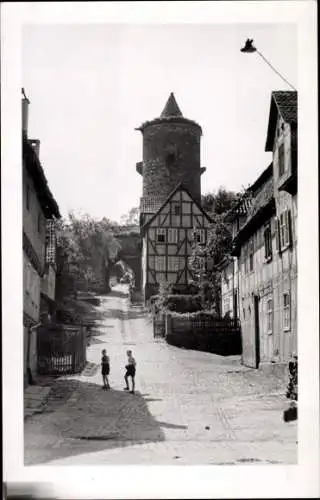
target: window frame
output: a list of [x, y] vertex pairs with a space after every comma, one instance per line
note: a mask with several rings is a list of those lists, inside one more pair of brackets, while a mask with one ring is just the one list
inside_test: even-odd
[[206, 243], [206, 230], [203, 228], [197, 228], [195, 229], [194, 230], [194, 238], [196, 243], [200, 245], [205, 245]]
[[175, 255], [168, 255], [168, 261], [167, 265], [168, 269], [167, 268], [168, 272], [179, 272], [180, 268], [180, 257]]
[[288, 210], [285, 210], [285, 211], [281, 213], [279, 219], [280, 239], [280, 245], [281, 249], [284, 249], [288, 247], [290, 242], [289, 231]]
[[[268, 335], [272, 335], [273, 333], [273, 324], [274, 316], [273, 297], [271, 296], [269, 296], [266, 302], [267, 306], [266, 310], [267, 326], [266, 330]], [[271, 303], [271, 307], [270, 309], [270, 305]]]
[[264, 242], [264, 257], [267, 262], [271, 261], [273, 256], [272, 241], [271, 221], [265, 225], [265, 226], [263, 234]]
[[177, 244], [178, 242], [178, 229], [176, 228], [168, 228], [168, 235], [167, 233], [168, 244]]
[[[155, 258], [155, 271], [158, 272], [166, 272], [166, 256], [164, 255], [156, 255]], [[161, 266], [160, 264], [161, 262]]]
[[[290, 293], [291, 292], [287, 291], [282, 293], [282, 300], [283, 320], [283, 330], [286, 331], [290, 331], [291, 329], [291, 298]], [[287, 304], [285, 304], [285, 297], [289, 298]], [[286, 318], [288, 322], [288, 324], [286, 324]]]
[[[160, 227], [156, 228], [156, 241], [157, 245], [158, 243], [163, 244], [167, 243], [167, 233], [166, 228], [158, 228]], [[163, 237], [164, 238], [163, 241], [159, 240], [159, 236]]]
[[252, 238], [249, 242], [248, 247], [248, 272], [250, 273], [254, 272], [254, 243]]

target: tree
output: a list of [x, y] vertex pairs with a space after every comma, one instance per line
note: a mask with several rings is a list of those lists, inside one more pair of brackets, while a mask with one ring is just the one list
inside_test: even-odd
[[140, 212], [140, 208], [138, 207], [132, 207], [129, 212], [121, 217], [120, 221], [121, 225], [139, 225]]
[[214, 192], [208, 193], [202, 196], [201, 204], [204, 210], [210, 215], [214, 217], [225, 213], [238, 201], [240, 194], [235, 192], [226, 190], [224, 187], [220, 187], [216, 193]]
[[57, 273], [59, 281], [59, 291], [60, 295], [67, 294], [73, 289], [82, 284], [87, 289], [91, 288], [100, 283], [106, 292], [110, 291], [109, 281], [110, 268], [115, 262], [119, 249], [119, 244], [116, 239], [114, 233], [114, 223], [105, 218], [100, 221], [95, 220], [87, 214], [78, 216], [71, 212], [67, 220], [61, 221], [58, 231], [58, 246], [57, 244], [58, 266]]

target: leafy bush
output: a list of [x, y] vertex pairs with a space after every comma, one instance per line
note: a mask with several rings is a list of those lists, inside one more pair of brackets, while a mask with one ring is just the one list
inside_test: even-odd
[[169, 295], [164, 298], [163, 303], [164, 308], [170, 311], [175, 311], [181, 313], [188, 313], [202, 310], [202, 301], [200, 295]]

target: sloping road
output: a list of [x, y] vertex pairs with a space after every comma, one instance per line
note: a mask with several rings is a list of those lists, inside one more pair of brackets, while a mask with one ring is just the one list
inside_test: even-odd
[[[100, 311], [104, 318], [97, 327], [93, 341], [88, 350], [89, 367], [80, 376], [60, 378], [55, 384], [45, 412], [34, 416], [25, 422], [25, 464], [72, 465], [142, 464], [269, 464], [288, 464], [297, 462], [296, 422], [284, 424], [281, 413], [286, 405], [284, 395], [285, 388], [278, 378], [240, 366], [238, 357], [225, 358], [208, 353], [184, 350], [167, 345], [163, 340], [153, 340], [151, 321], [141, 308], [130, 306], [125, 287], [118, 285], [109, 296], [101, 297]], [[131, 347], [137, 363], [136, 395], [123, 392], [126, 352]], [[111, 391], [101, 390], [100, 360], [102, 348], [107, 348], [111, 361]]]

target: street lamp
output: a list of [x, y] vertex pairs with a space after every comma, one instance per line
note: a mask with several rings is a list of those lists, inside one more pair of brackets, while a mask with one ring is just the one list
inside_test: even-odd
[[263, 55], [253, 44], [253, 39], [247, 39], [244, 47], [240, 49], [241, 52], [246, 53], [252, 53], [256, 52], [271, 68], [277, 75], [281, 77], [283, 81], [284, 81], [295, 91], [296, 91], [295, 87], [288, 82], [272, 65]]

